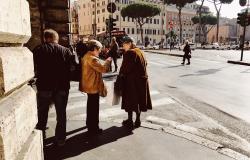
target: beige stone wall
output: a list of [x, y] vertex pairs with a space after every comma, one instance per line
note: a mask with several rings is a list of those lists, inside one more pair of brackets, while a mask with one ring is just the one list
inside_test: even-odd
[[37, 120], [37, 116], [36, 93], [31, 87], [27, 85], [27, 81], [34, 76], [33, 65], [33, 54], [25, 47], [21, 46], [28, 41], [31, 36], [31, 29], [29, 3], [25, 0], [14, 0], [8, 1], [4, 0], [0, 0], [0, 45], [6, 47], [0, 47], [0, 160], [16, 160], [14, 159], [23, 160], [30, 159], [43, 160], [43, 144], [40, 131], [34, 130]]
[[[220, 26], [219, 29], [219, 37], [218, 35], [219, 39], [219, 43], [221, 38], [222, 42], [223, 44], [225, 40], [226, 42], [227, 37], [228, 39], [230, 35], [230, 27], [227, 25], [222, 25], [224, 26]], [[208, 34], [207, 37], [208, 43], [216, 42], [216, 34], [217, 28], [216, 26], [214, 27], [213, 28]]]

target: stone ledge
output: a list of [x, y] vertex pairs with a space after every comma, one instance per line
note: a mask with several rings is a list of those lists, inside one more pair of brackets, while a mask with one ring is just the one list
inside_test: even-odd
[[16, 159], [17, 160], [42, 160], [44, 159], [43, 150], [43, 143], [42, 132], [38, 130], [34, 130], [29, 137], [27, 141], [23, 146], [22, 149], [18, 155]]
[[15, 158], [20, 151], [22, 146], [27, 140], [29, 136], [34, 129], [37, 122], [36, 92], [29, 86], [24, 86], [11, 94], [7, 97], [3, 98], [0, 102], [0, 156], [7, 160], [15, 159]]
[[31, 36], [30, 15], [28, 2], [25, 0], [1, 0], [0, 3], [0, 31], [0, 42], [3, 43], [26, 43], [29, 39]]
[[250, 63], [245, 62], [241, 61], [238, 61], [228, 60], [228, 63], [235, 64], [243, 65], [250, 66]]
[[33, 55], [27, 48], [23, 47], [0, 47], [0, 96], [1, 96], [7, 93], [30, 79], [34, 76], [33, 57]]

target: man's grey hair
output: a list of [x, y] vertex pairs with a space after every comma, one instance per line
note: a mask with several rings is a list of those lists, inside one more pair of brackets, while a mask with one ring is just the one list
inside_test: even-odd
[[57, 32], [55, 30], [51, 29], [45, 29], [43, 35], [46, 42], [49, 38], [50, 39], [54, 42], [58, 42], [59, 40], [59, 36]]

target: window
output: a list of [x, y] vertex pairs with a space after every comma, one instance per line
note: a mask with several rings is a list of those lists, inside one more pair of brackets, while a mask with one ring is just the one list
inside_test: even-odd
[[123, 31], [125, 31], [125, 28], [123, 28]]
[[119, 17], [120, 16], [116, 15], [116, 20], [119, 21]]
[[102, 31], [105, 31], [105, 28], [102, 28]]
[[103, 22], [105, 22], [105, 17], [103, 17]]
[[147, 29], [145, 29], [145, 34], [147, 34]]
[[132, 18], [132, 22], [134, 22], [134, 18]]
[[97, 23], [100, 23], [99, 16], [97, 19]]
[[158, 35], [160, 35], [160, 30], [158, 30]]
[[154, 19], [154, 24], [156, 24], [156, 19]]
[[132, 34], [134, 34], [134, 28], [132, 28]]
[[130, 30], [131, 29], [127, 28], [127, 34], [130, 34]]
[[150, 24], [152, 24], [152, 19], [150, 19]]
[[106, 12], [105, 11], [105, 9], [102, 9], [102, 13]]
[[83, 8], [85, 8], [85, 4], [83, 4]]
[[97, 3], [97, 7], [101, 6], [99, 5], [101, 4]]
[[128, 22], [130, 22], [130, 18], [128, 16], [127, 20], [128, 18]]
[[100, 10], [97, 10], [97, 14], [100, 14]]
[[123, 17], [123, 21], [125, 21], [125, 17]]
[[137, 34], [139, 34], [140, 33], [140, 29], [137, 29]]
[[95, 14], [93, 10], [92, 15], [94, 15]]
[[149, 21], [148, 17], [147, 19], [146, 17], [146, 22], [144, 23], [148, 23]]

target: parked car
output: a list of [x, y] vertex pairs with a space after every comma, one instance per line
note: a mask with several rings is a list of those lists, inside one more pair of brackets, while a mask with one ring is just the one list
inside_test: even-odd
[[153, 46], [149, 44], [149, 45], [144, 48], [146, 49], [153, 49]]
[[[196, 49], [196, 45], [193, 43], [189, 43], [190, 47], [191, 50], [195, 50]], [[185, 46], [185, 44], [184, 44], [180, 46], [179, 44], [178, 48], [179, 50], [183, 50]]]
[[159, 45], [155, 45], [153, 46], [152, 46], [154, 50], [156, 50], [160, 49], [160, 46]]
[[217, 43], [214, 43], [210, 44], [202, 45], [202, 49], [218, 49], [219, 50], [220, 49], [220, 45]]
[[136, 45], [137, 47], [138, 48], [143, 50], [144, 48], [145, 50], [145, 46], [141, 45]]
[[191, 50], [195, 50], [196, 48], [196, 44], [193, 43], [189, 43]]

